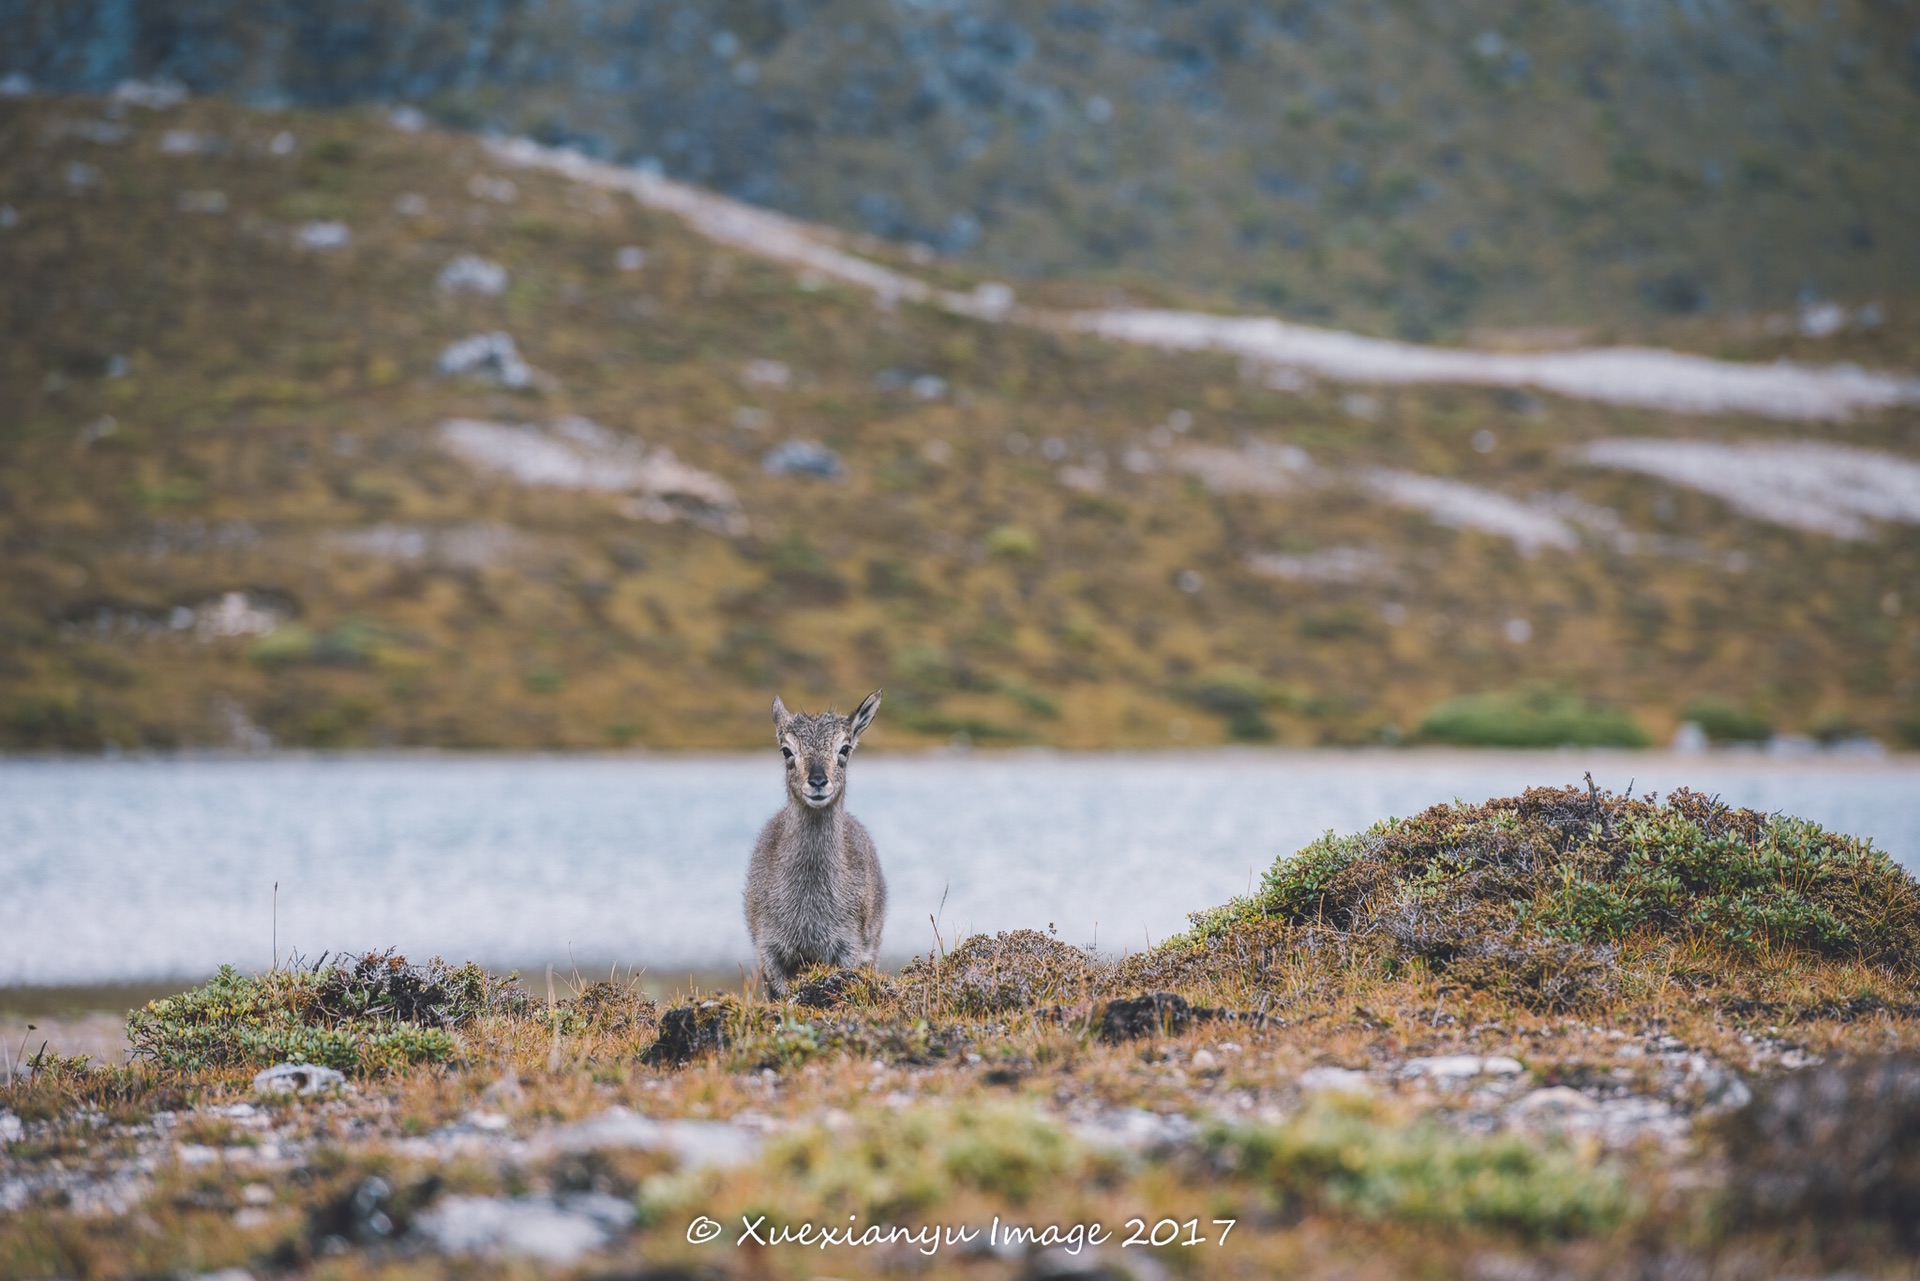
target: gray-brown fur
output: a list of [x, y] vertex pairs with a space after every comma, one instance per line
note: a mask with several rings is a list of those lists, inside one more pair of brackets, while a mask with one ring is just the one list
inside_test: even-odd
[[877, 957], [886, 908], [886, 886], [871, 836], [844, 806], [847, 762], [880, 705], [882, 691], [875, 690], [848, 718], [829, 712], [812, 715], [790, 713], [777, 696], [772, 706], [777, 743], [783, 751], [788, 803], [762, 829], [752, 853], [745, 893], [745, 917], [771, 995], [784, 996], [790, 980], [808, 965], [871, 966]]

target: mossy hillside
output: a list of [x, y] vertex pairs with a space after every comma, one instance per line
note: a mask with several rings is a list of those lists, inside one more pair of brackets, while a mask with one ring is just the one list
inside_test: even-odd
[[[0, 746], [47, 749], [258, 743], [248, 724], [287, 746], [754, 747], [771, 691], [812, 706], [885, 684], [877, 744], [1045, 742], [1065, 746], [1402, 742], [1454, 695], [1550, 688], [1613, 711], [1659, 742], [1698, 698], [1748, 710], [1777, 732], [1863, 731], [1893, 742], [1919, 719], [1915, 609], [1886, 600], [1920, 577], [1920, 532], [1899, 525], [1852, 544], [1740, 519], [1698, 494], [1569, 463], [1566, 450], [1605, 436], [1781, 439], [1779, 422], [1684, 419], [1472, 388], [1274, 390], [1215, 357], [1181, 358], [900, 307], [894, 310], [699, 239], [674, 219], [545, 174], [499, 170], [468, 137], [401, 133], [374, 115], [252, 112], [216, 100], [125, 116], [111, 144], [73, 129], [102, 115], [100, 100], [0, 100], [0, 198], [19, 218], [0, 234], [0, 490]], [[1121, 464], [1181, 409], [1192, 421], [1167, 447], [1297, 446], [1331, 477], [1386, 465], [1518, 495], [1570, 495], [1651, 536], [1631, 555], [1609, 542], [1527, 558], [1498, 536], [1445, 527], [1332, 482], [1278, 495], [1215, 492], [1172, 466], [1137, 474]], [[548, 424], [573, 413], [725, 478], [753, 525], [742, 538], [624, 515], [617, 496], [518, 485], [480, 475], [435, 444], [438, 424], [455, 417]], [[1920, 313], [1887, 296], [1885, 324], [1820, 340], [1758, 337], [1706, 320], [1676, 339], [1714, 354], [1920, 367]], [[550, 382], [515, 393], [433, 375], [448, 343], [505, 330]], [[280, 631], [226, 637], [170, 626], [178, 609], [204, 612], [232, 591], [277, 614]], [[1346, 549], [1379, 572], [1358, 582], [1264, 577], [1248, 558]], [[823, 441], [843, 459], [840, 480], [764, 473], [765, 453], [788, 438]], [[437, 273], [463, 253], [498, 261], [509, 281], [498, 297], [438, 290]], [[1822, 425], [1821, 438], [1905, 451], [1911, 412]], [[302, 250], [295, 232], [317, 218], [350, 228], [344, 249]], [[1099, 493], [1063, 485], [1059, 467], [1107, 462]], [[785, 388], [746, 380], [749, 360], [785, 362]], [[198, 155], [162, 151], [169, 130], [211, 140]], [[902, 375], [944, 378], [944, 398], [918, 400]], [[517, 193], [506, 203], [469, 189], [503, 177]], [[628, 246], [646, 250], [638, 271], [613, 266]], [[1531, 620], [1525, 645], [1502, 632], [1513, 617]], [[222, 192], [225, 214], [182, 199]]]
[[[1328, 837], [1270, 867], [1255, 895], [1195, 916], [1191, 934], [1166, 945], [1175, 953], [1218, 946], [1266, 924], [1329, 931], [1501, 993], [1552, 1006], [1575, 1006], [1674, 977], [1677, 956], [1706, 953], [1733, 967], [1763, 968], [1804, 961], [1868, 967], [1909, 988], [1920, 974], [1920, 884], [1871, 843], [1789, 816], [1736, 809], [1683, 789], [1664, 799], [1633, 799], [1570, 788], [1533, 788], [1518, 797], [1436, 807], [1410, 819], [1385, 821], [1358, 835]], [[1731, 976], [1686, 972], [1676, 976], [1709, 988]]]

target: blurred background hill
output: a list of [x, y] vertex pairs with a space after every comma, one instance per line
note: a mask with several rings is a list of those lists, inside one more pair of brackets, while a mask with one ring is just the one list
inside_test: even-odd
[[1890, 0], [1598, 0], [1588, 3], [1240, 3], [1221, 0], [1104, 0], [1026, 5], [983, 0], [731, 0], [702, 4], [615, 0], [306, 3], [187, 0], [5, 0], [6, 68], [50, 89], [104, 93], [125, 77], [161, 78], [264, 106], [410, 103], [447, 126], [518, 133], [667, 173], [754, 203], [939, 251], [998, 274], [1058, 278], [1217, 301], [1380, 333], [1455, 339], [1474, 329], [1632, 328], [1670, 317], [1786, 307], [1801, 297], [1913, 292], [1920, 279], [1911, 233], [1920, 212], [1920, 9]]
[[808, 707], [888, 687], [884, 741], [1160, 746], [1212, 742], [1653, 742], [1691, 721], [1711, 740], [1920, 741], [1920, 413], [1911, 401], [1841, 417], [1682, 415], [1501, 388], [1347, 384], [1204, 353], [1165, 353], [873, 296], [711, 238], [614, 190], [505, 162], [477, 133], [522, 133], [827, 223], [867, 259], [965, 291], [999, 284], [1051, 306], [1149, 304], [1264, 313], [1393, 337], [1516, 349], [1590, 342], [1654, 343], [1734, 359], [1920, 371], [1920, 14], [1910, 5], [784, 5], [0, 4], [0, 310], [0, 744], [15, 748], [255, 746], [753, 746], [772, 690]]

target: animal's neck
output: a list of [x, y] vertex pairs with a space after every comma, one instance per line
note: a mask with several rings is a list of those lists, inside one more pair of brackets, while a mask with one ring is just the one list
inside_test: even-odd
[[802, 857], [836, 863], [841, 850], [844, 812], [841, 797], [837, 795], [831, 804], [816, 809], [797, 800], [789, 802], [797, 814]]

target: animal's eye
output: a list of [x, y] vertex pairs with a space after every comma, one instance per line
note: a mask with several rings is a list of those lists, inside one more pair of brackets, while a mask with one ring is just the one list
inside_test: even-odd
[[843, 761], [847, 758], [851, 750], [851, 744], [842, 744], [838, 750], [838, 754]]
[[784, 758], [789, 761], [793, 760], [795, 755], [792, 749], [783, 746], [781, 749]]

